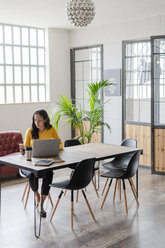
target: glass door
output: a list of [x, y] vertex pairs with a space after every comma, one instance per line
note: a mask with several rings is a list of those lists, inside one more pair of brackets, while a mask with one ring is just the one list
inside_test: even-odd
[[[76, 104], [78, 108], [88, 111], [89, 109], [88, 93], [87, 88], [88, 83], [99, 81], [103, 78], [103, 45], [96, 45], [92, 46], [76, 48], [71, 49], [71, 97], [76, 100]], [[98, 141], [102, 140], [103, 135], [99, 136], [95, 134], [92, 141]], [[86, 122], [85, 124], [84, 122], [85, 128], [88, 128], [89, 123]], [[72, 133], [72, 137], [76, 136], [75, 135], [74, 130]], [[78, 135], [78, 133], [75, 134]], [[102, 132], [103, 134], [103, 129]]]

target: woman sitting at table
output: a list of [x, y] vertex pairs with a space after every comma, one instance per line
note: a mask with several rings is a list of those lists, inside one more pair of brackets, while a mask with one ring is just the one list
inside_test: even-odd
[[[32, 127], [27, 130], [26, 133], [25, 137], [24, 146], [32, 146], [33, 144], [33, 140], [36, 139], [44, 139], [59, 138], [58, 134], [54, 127], [50, 124], [50, 120], [46, 111], [42, 109], [41, 110], [37, 110], [33, 115], [32, 120]], [[24, 175], [29, 179], [29, 184], [36, 196], [36, 199], [37, 207], [41, 201], [41, 214], [40, 212], [41, 217], [46, 217], [46, 213], [43, 206], [50, 189], [50, 186], [48, 186], [52, 183], [53, 175], [53, 171], [45, 172], [42, 179], [41, 194], [41, 198], [40, 200], [40, 195], [38, 191], [38, 178], [36, 178], [32, 172], [25, 170], [21, 170]], [[63, 145], [61, 141], [60, 142], [60, 149], [62, 149]], [[23, 155], [23, 151], [21, 148], [20, 151]]]

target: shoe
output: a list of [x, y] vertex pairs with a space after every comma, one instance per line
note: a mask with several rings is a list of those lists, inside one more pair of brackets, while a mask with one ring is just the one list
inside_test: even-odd
[[41, 211], [40, 214], [41, 217], [46, 218], [46, 212], [45, 211]]

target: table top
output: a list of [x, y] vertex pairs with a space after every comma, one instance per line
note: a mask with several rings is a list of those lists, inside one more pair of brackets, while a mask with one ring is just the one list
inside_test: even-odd
[[53, 163], [52, 165], [48, 166], [36, 166], [34, 165], [36, 161], [37, 161], [42, 158], [33, 158], [32, 161], [26, 161], [25, 156], [18, 153], [11, 154], [6, 156], [0, 157], [0, 164], [4, 164], [16, 167], [23, 169], [26, 169], [33, 172], [33, 173], [37, 175], [41, 172], [60, 169], [68, 167], [68, 165], [72, 165], [77, 163], [81, 161], [82, 160], [90, 158], [95, 157], [97, 161], [105, 159], [112, 158], [118, 155], [132, 153], [136, 151], [141, 150], [142, 152], [142, 149], [138, 148], [133, 148], [122, 146], [108, 144], [98, 143], [91, 143], [89, 144], [80, 145], [76, 146], [73, 146], [65, 148], [59, 152], [59, 154], [60, 158], [65, 161], [63, 162]]

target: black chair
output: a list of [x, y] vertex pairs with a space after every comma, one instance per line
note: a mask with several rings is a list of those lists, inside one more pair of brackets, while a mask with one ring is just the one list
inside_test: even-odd
[[[81, 145], [80, 141], [76, 139], [68, 139], [70, 140], [66, 140], [64, 143], [64, 147], [68, 147], [72, 146]], [[93, 179], [92, 178], [92, 183], [97, 196], [99, 199], [99, 195], [98, 192], [96, 188], [96, 186]], [[73, 165], [67, 167], [71, 169], [74, 170], [75, 168], [75, 166]], [[94, 171], [98, 170], [99, 168], [99, 167], [95, 165], [94, 167]], [[76, 202], [78, 202], [78, 190], [77, 193]], [[67, 190], [66, 190], [64, 195], [66, 194]], [[71, 177], [73, 172], [72, 170]]]
[[[126, 169], [130, 160], [133, 155], [133, 152], [132, 154], [128, 154], [122, 155], [115, 157], [112, 161], [105, 163], [104, 163], [101, 165], [105, 168], [103, 169], [110, 170], [122, 169], [124, 168]], [[125, 146], [135, 148], [137, 147], [137, 141], [134, 139], [124, 139], [121, 144], [121, 146]], [[107, 178], [106, 182], [105, 183], [104, 187], [102, 191], [102, 195], [103, 195], [109, 179]], [[120, 200], [121, 198], [121, 183], [119, 179], [118, 184], [119, 182], [120, 196]]]
[[73, 230], [73, 224], [74, 204], [74, 190], [80, 190], [80, 188], [83, 195], [90, 212], [94, 220], [95, 221], [96, 221], [93, 213], [90, 206], [84, 191], [83, 188], [84, 188], [90, 183], [93, 178], [94, 174], [94, 170], [95, 158], [90, 158], [92, 159], [87, 159], [80, 162], [76, 167], [70, 180], [66, 180], [58, 183], [55, 183], [51, 184], [51, 187], [60, 188], [62, 189], [58, 197], [58, 199], [55, 206], [51, 216], [50, 221], [52, 221], [52, 219], [56, 210], [63, 193], [64, 193], [63, 189], [66, 189], [71, 191], [71, 227]]
[[136, 201], [138, 206], [139, 204], [138, 199], [136, 193], [136, 191], [132, 178], [135, 174], [138, 168], [138, 163], [141, 151], [136, 151], [132, 156], [126, 169], [125, 168], [121, 169], [121, 168], [111, 171], [110, 170], [107, 172], [101, 175], [101, 176], [109, 179], [110, 177], [111, 179], [109, 185], [102, 203], [101, 208], [102, 209], [105, 202], [107, 196], [109, 192], [113, 179], [114, 177], [116, 180], [115, 188], [114, 192], [114, 196], [116, 192], [116, 188], [118, 180], [122, 180], [123, 184], [123, 188], [125, 201], [126, 213], [128, 214], [127, 202], [126, 195], [125, 179], [128, 179], [129, 182], [133, 193]]

